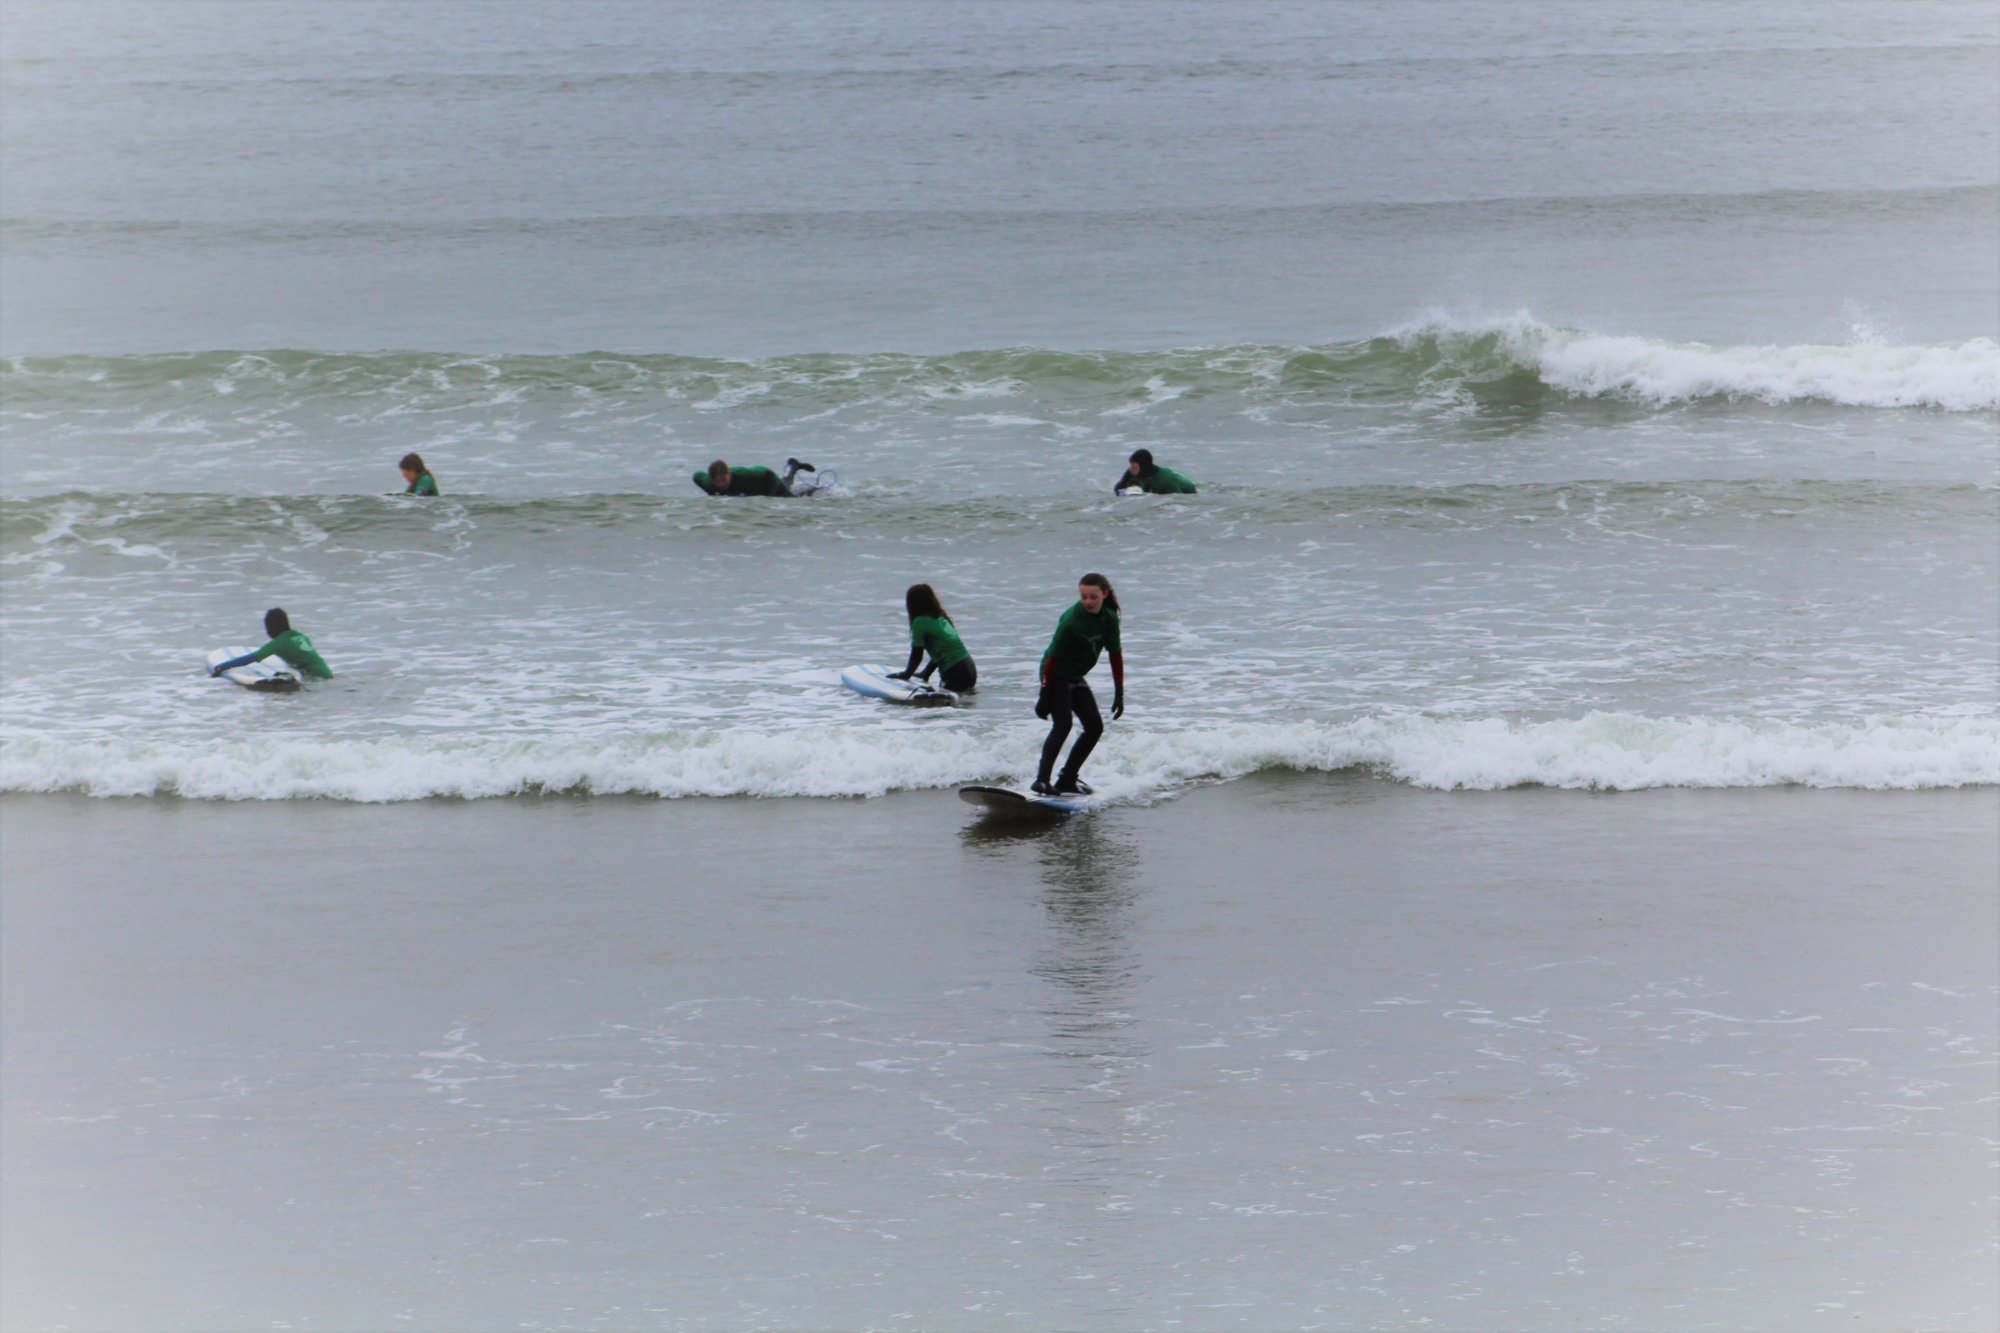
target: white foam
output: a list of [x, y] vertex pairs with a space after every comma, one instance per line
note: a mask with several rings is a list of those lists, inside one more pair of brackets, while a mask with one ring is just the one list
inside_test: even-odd
[[[16, 737], [0, 748], [0, 790], [244, 800], [321, 799], [374, 802], [561, 792], [658, 796], [867, 797], [895, 790], [948, 788], [968, 782], [1022, 780], [1031, 773], [1042, 729], [1023, 722], [989, 732], [933, 727], [832, 727], [499, 740], [246, 738], [237, 740]], [[1609, 790], [1679, 787], [1738, 788], [1795, 785], [1823, 788], [1916, 789], [2000, 784], [2000, 720], [1990, 716], [1922, 717], [1834, 723], [1655, 718], [1594, 712], [1580, 718], [1535, 721], [1388, 716], [1305, 724], [1242, 723], [1170, 731], [1121, 726], [1108, 737], [1089, 771], [1101, 794], [1117, 800], [1145, 800], [1197, 783], [1275, 769], [1327, 772], [1359, 770], [1430, 789], [1492, 790], [1531, 785]]]
[[1407, 345], [1434, 339], [1445, 352], [1487, 338], [1497, 339], [1507, 357], [1558, 390], [1582, 396], [1623, 396], [1658, 405], [1714, 397], [1744, 398], [1768, 402], [1819, 401], [1848, 406], [1887, 408], [1927, 408], [1964, 412], [2000, 409], [2000, 342], [1978, 337], [1956, 345], [1891, 345], [1864, 327], [1850, 344], [1712, 346], [1554, 327], [1523, 311], [1505, 318], [1466, 320], [1435, 314], [1389, 334]]

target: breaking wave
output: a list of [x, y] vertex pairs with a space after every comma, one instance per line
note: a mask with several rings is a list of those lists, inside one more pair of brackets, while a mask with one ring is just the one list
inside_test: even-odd
[[1082, 352], [1023, 347], [939, 355], [827, 353], [752, 359], [594, 353], [557, 356], [222, 351], [168, 355], [13, 358], [0, 363], [0, 385], [13, 413], [29, 415], [105, 404], [162, 412], [227, 402], [238, 416], [322, 406], [362, 415], [393, 416], [538, 400], [566, 406], [626, 403], [709, 411], [748, 408], [822, 412], [852, 408], [1034, 405], [1046, 411], [1143, 410], [1184, 400], [1239, 395], [1247, 407], [1306, 399], [1433, 402], [1456, 399], [1610, 398], [1657, 406], [1712, 399], [1964, 412], [2000, 410], [2000, 342], [1978, 337], [1956, 345], [1894, 344], [1861, 329], [1849, 343], [1721, 346], [1551, 325], [1525, 312], [1496, 319], [1433, 315], [1369, 339], [1313, 346], [1253, 345], [1132, 352]]
[[[546, 795], [684, 797], [866, 797], [975, 782], [1023, 780], [1031, 772], [1042, 728], [1026, 724], [985, 734], [922, 728], [663, 731], [608, 738], [314, 740], [266, 737], [225, 740], [17, 738], [0, 747], [0, 791], [230, 800], [324, 799], [369, 802]], [[1537, 721], [1387, 716], [1294, 725], [1247, 723], [1154, 732], [1124, 731], [1092, 762], [1092, 779], [1111, 800], [1145, 802], [1193, 785], [1269, 771], [1361, 772], [1419, 787], [1446, 790], [1495, 790], [1526, 786], [1619, 791], [1666, 787], [1924, 789], [2000, 784], [2000, 720], [1988, 715], [1884, 719], [1838, 723], [1656, 718], [1633, 714], [1593, 713], [1578, 718]]]

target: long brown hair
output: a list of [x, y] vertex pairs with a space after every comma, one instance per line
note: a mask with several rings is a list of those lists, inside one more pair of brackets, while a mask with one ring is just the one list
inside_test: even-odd
[[1088, 584], [1102, 589], [1105, 595], [1103, 605], [1111, 611], [1118, 612], [1120, 608], [1117, 596], [1109, 579], [1101, 573], [1091, 572], [1084, 575], [1078, 580], [1079, 584]]
[[906, 592], [906, 610], [911, 621], [921, 616], [929, 616], [951, 622], [951, 618], [945, 610], [933, 588], [927, 582], [910, 585]]

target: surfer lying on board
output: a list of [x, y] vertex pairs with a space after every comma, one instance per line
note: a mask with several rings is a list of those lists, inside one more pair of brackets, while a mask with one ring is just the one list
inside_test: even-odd
[[782, 477], [767, 468], [754, 466], [732, 468], [726, 461], [718, 459], [711, 463], [707, 470], [693, 474], [694, 483], [708, 494], [724, 496], [760, 496], [793, 497], [791, 483], [799, 472], [816, 472], [814, 466], [793, 458], [787, 460], [786, 469]]
[[438, 497], [439, 491], [435, 479], [419, 454], [412, 452], [405, 455], [399, 462], [398, 466], [406, 482], [405, 495]]
[[322, 679], [331, 679], [333, 674], [308, 637], [291, 627], [287, 613], [281, 608], [272, 608], [265, 613], [264, 625], [269, 641], [254, 652], [216, 664], [209, 670], [212, 677], [275, 655], [303, 674]]
[[[976, 665], [932, 587], [925, 582], [908, 587], [905, 599], [911, 634], [911, 646], [908, 662], [902, 671], [889, 674], [891, 679], [908, 680], [915, 674], [928, 683], [933, 671], [941, 671], [943, 687], [960, 695], [975, 690], [977, 676]], [[927, 651], [931, 663], [919, 674], [916, 668]]]
[[1150, 494], [1197, 494], [1197, 486], [1189, 477], [1175, 470], [1157, 465], [1149, 449], [1140, 448], [1130, 455], [1126, 471], [1114, 482], [1114, 492], [1137, 490]]
[[[1113, 719], [1121, 718], [1124, 706], [1124, 674], [1118, 600], [1109, 579], [1101, 573], [1086, 573], [1079, 582], [1079, 601], [1064, 612], [1041, 662], [1041, 693], [1035, 708], [1036, 716], [1051, 720], [1051, 730], [1043, 746], [1037, 777], [1031, 788], [1038, 795], [1090, 794], [1091, 789], [1077, 778], [1080, 769], [1102, 734], [1104, 725], [1095, 697], [1083, 678], [1094, 667], [1101, 652], [1108, 652], [1114, 682]], [[1073, 715], [1083, 726], [1058, 779], [1051, 785], [1053, 765], [1071, 728]]]

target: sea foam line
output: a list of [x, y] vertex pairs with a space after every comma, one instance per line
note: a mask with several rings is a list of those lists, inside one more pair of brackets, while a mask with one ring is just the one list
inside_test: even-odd
[[[0, 791], [233, 800], [325, 799], [370, 802], [566, 793], [661, 797], [863, 797], [979, 782], [1024, 780], [1032, 771], [1041, 728], [1024, 722], [988, 732], [932, 727], [865, 727], [634, 733], [620, 738], [448, 739], [245, 738], [225, 741], [12, 736], [0, 748]], [[1523, 786], [1592, 789], [1807, 787], [1910, 790], [2000, 784], [2000, 717], [1950, 716], [1819, 723], [1655, 717], [1593, 712], [1580, 718], [1537, 721], [1390, 716], [1295, 724], [1249, 723], [1159, 731], [1128, 723], [1112, 731], [1089, 773], [1107, 798], [1143, 802], [1195, 784], [1269, 771], [1366, 772], [1423, 788], [1492, 791]]]

